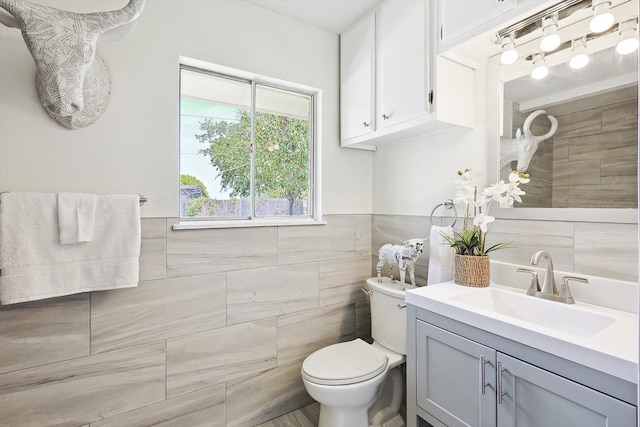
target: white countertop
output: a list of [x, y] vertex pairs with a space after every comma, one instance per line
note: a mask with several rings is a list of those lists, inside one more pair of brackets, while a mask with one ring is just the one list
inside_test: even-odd
[[[501, 285], [493, 284], [486, 288], [472, 288], [458, 285], [451, 281], [435, 285], [430, 285], [407, 291], [405, 299], [407, 303], [483, 330], [569, 360], [636, 384], [638, 380], [638, 318], [637, 314], [579, 302], [570, 305], [529, 296], [523, 290]], [[500, 312], [492, 310], [490, 306], [480, 301], [490, 301], [493, 294], [503, 293], [519, 303], [530, 304], [539, 321], [523, 320], [518, 312], [511, 316], [506, 311]], [[565, 326], [574, 320], [590, 314], [611, 322], [593, 334], [581, 331], [579, 323], [563, 330], [554, 328], [554, 322]], [[555, 315], [552, 323], [548, 317], [542, 318], [548, 308]]]

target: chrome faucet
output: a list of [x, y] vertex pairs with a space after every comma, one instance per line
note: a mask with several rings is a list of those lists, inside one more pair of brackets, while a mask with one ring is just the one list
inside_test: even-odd
[[541, 257], [547, 260], [546, 265], [543, 284], [541, 290], [534, 291], [537, 281], [536, 273], [527, 269], [518, 269], [518, 271], [524, 272], [528, 272], [532, 274], [532, 281], [527, 294], [546, 299], [560, 302], [568, 304], [574, 304], [575, 302], [569, 287], [569, 281], [575, 281], [583, 283], [588, 283], [587, 279], [571, 276], [566, 276], [562, 278], [562, 285], [559, 292], [556, 286], [554, 275], [553, 263], [550, 254], [545, 251], [538, 251], [531, 257], [530, 264], [537, 265]]
[[547, 296], [553, 296], [558, 295], [558, 292], [555, 280], [554, 275], [553, 263], [550, 254], [546, 251], [539, 251], [534, 253], [530, 261], [530, 265], [537, 265], [541, 257], [546, 259], [546, 265], [543, 284], [540, 292], [535, 295], [543, 297]]

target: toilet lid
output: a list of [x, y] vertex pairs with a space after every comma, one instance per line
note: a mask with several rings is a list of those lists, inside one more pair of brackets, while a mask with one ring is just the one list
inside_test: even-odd
[[332, 345], [321, 349], [313, 353], [304, 360], [302, 367], [302, 374], [304, 378], [313, 383], [325, 385], [346, 385], [365, 381], [383, 373], [386, 369], [388, 363], [386, 353], [368, 344], [359, 338], [355, 340]]

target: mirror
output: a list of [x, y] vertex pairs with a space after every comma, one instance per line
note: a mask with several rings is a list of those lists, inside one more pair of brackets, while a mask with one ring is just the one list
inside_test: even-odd
[[[573, 52], [570, 44], [557, 52], [552, 52], [545, 58], [549, 71], [545, 78], [536, 80], [531, 75], [532, 64], [539, 40], [529, 40], [527, 48], [530, 53], [519, 67], [500, 65], [497, 57], [493, 57], [487, 72], [498, 74], [500, 113], [497, 125], [500, 135], [495, 135], [496, 147], [490, 144], [488, 181], [506, 179], [511, 169], [525, 171], [531, 175], [531, 182], [522, 187], [527, 196], [512, 209], [496, 209], [495, 217], [510, 218], [637, 223], [638, 189], [638, 51], [625, 55], [618, 54], [615, 47], [620, 37], [616, 30], [600, 36], [586, 35], [589, 62], [584, 68], [574, 69], [568, 66]], [[577, 31], [573, 36], [581, 37]]]
[[529, 75], [504, 83], [504, 103], [503, 136], [500, 143], [501, 180], [506, 178], [512, 169], [529, 173], [533, 179], [526, 187], [527, 196], [514, 208], [601, 208], [634, 209], [638, 207], [637, 195], [638, 125], [637, 51], [628, 55], [619, 55], [612, 47], [591, 55], [587, 68], [575, 70], [562, 63], [551, 68], [547, 77], [536, 81]]

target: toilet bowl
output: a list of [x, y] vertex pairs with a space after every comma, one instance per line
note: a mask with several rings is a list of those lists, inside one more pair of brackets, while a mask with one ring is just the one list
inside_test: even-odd
[[307, 357], [303, 363], [301, 371], [304, 385], [309, 395], [321, 404], [319, 427], [380, 427], [384, 425], [390, 427], [404, 427], [405, 423], [399, 413], [404, 391], [404, 381], [400, 366], [405, 362], [406, 344], [406, 312], [401, 305], [404, 300], [405, 288], [412, 288], [384, 277], [379, 283], [378, 278], [367, 279], [367, 292], [371, 298], [372, 335], [374, 341], [371, 345], [359, 338], [351, 341], [331, 345], [316, 351]]

